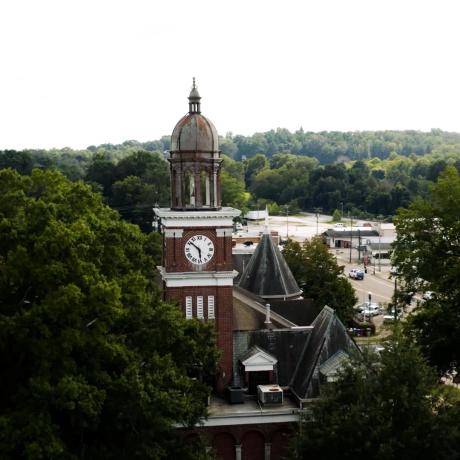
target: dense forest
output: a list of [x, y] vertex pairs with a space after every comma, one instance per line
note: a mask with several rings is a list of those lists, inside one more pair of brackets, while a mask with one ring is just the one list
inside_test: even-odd
[[[245, 209], [268, 207], [272, 213], [292, 213], [317, 209], [329, 214], [336, 210], [356, 217], [377, 216], [391, 217], [399, 207], [405, 206], [417, 196], [426, 197], [431, 186], [448, 164], [460, 169], [460, 134], [433, 130], [429, 132], [407, 131], [351, 132], [330, 132], [312, 133], [301, 130], [292, 133], [284, 129], [278, 129], [245, 137], [229, 134], [219, 139], [224, 161], [222, 175], [223, 204]], [[91, 146], [84, 150], [60, 149], [46, 150], [0, 151], [0, 168], [11, 167], [23, 174], [29, 175], [34, 168], [59, 170], [72, 180], [83, 179], [103, 194], [108, 204], [119, 211], [126, 220], [136, 223], [146, 232], [151, 228], [152, 204], [167, 206], [169, 202], [169, 168], [166, 160], [170, 136], [164, 136], [159, 140], [141, 143], [131, 140], [118, 145], [106, 144]]]

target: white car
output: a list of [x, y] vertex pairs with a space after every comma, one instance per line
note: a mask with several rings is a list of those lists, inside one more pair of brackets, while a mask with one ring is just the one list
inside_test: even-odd
[[360, 269], [356, 268], [350, 270], [348, 275], [349, 277], [350, 278], [358, 280], [363, 280], [364, 278], [364, 271]]
[[381, 309], [379, 305], [375, 303], [372, 303], [366, 302], [354, 308], [358, 311], [358, 318], [363, 319], [376, 316], [381, 314]]
[[[394, 309], [393, 309], [384, 314], [383, 319], [384, 323], [387, 323], [394, 322], [395, 318], [395, 314]], [[396, 319], [399, 320], [402, 316], [402, 312], [398, 311], [397, 311], [396, 315]]]

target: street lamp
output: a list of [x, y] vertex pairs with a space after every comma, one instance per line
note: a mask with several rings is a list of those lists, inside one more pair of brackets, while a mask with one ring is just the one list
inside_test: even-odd
[[349, 211], [350, 227], [350, 241], [349, 258], [349, 262], [351, 265], [352, 257], [352, 253], [353, 235], [353, 219], [351, 215], [350, 217], [350, 213]]
[[286, 215], [286, 239], [289, 239], [288, 228], [288, 214], [289, 206], [287, 205], [285, 205]]
[[369, 319], [369, 323], [371, 323], [371, 304], [372, 294], [369, 290], [368, 295], [368, 305]]
[[322, 210], [322, 208], [320, 207], [315, 207], [314, 210], [314, 212], [316, 216], [316, 235], [318, 236], [319, 231], [318, 226], [318, 222], [319, 214]]
[[381, 272], [381, 221], [383, 216], [379, 215], [377, 217], [379, 224], [379, 241], [378, 245], [379, 257], [379, 272]]

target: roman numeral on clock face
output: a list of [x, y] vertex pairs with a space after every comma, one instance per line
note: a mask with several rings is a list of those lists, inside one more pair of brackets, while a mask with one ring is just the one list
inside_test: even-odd
[[197, 234], [189, 237], [186, 241], [184, 247], [184, 252], [186, 257], [192, 264], [197, 265], [201, 265], [209, 263], [213, 257], [215, 252], [214, 248], [214, 244], [212, 240], [205, 235]]

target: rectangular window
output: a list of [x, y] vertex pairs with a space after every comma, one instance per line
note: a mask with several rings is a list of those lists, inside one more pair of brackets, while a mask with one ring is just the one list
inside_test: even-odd
[[203, 298], [202, 296], [198, 296], [197, 299], [197, 317], [198, 319], [202, 319], [204, 318], [203, 305]]
[[214, 296], [208, 296], [208, 319], [215, 319], [215, 307]]
[[186, 296], [186, 307], [185, 311], [186, 319], [191, 319], [193, 316], [192, 301], [192, 297], [190, 296]]

